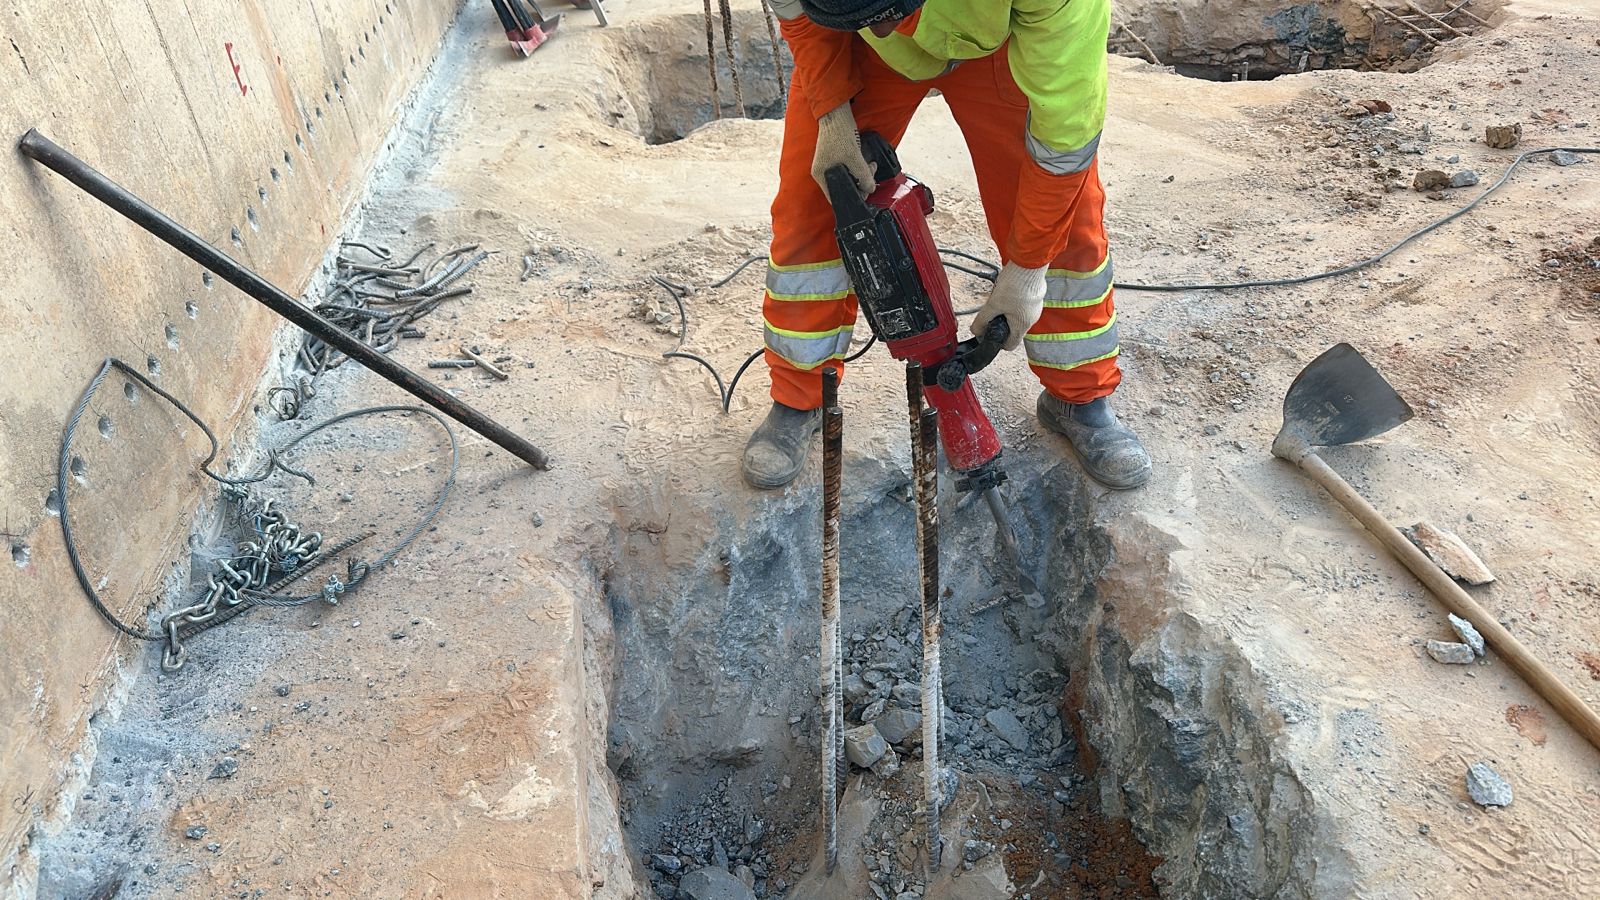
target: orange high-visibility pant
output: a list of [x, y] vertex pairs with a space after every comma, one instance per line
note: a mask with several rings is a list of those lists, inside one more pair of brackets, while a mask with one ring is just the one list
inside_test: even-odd
[[[857, 316], [857, 302], [839, 258], [830, 203], [810, 173], [818, 129], [802, 83], [793, 81], [789, 98], [780, 163], [780, 187], [772, 208], [773, 234], [764, 306], [766, 358], [771, 370], [771, 396], [777, 401], [799, 410], [821, 406], [821, 373], [825, 363], [841, 371]], [[1012, 225], [1021, 166], [1033, 164], [1025, 144], [1027, 101], [1011, 75], [1004, 48], [988, 57], [970, 61], [931, 81], [914, 82], [893, 71], [859, 40], [855, 55], [865, 86], [852, 103], [860, 130], [877, 132], [898, 146], [917, 107], [932, 88], [942, 92], [968, 145], [990, 234], [1003, 255]], [[1104, 194], [1095, 163], [1087, 169], [1072, 203], [1066, 248], [1049, 264], [1046, 307], [1024, 342], [1031, 367], [1047, 391], [1066, 402], [1081, 403], [1111, 394], [1120, 381], [1111, 265], [1103, 222]], [[916, 160], [901, 160], [914, 175]]]

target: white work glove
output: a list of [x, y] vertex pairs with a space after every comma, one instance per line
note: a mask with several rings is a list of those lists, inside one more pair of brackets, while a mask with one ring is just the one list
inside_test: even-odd
[[1042, 312], [1046, 291], [1046, 267], [1026, 268], [1010, 261], [1002, 267], [987, 301], [973, 319], [971, 333], [980, 337], [988, 323], [997, 316], [1004, 315], [1010, 330], [1003, 349], [1014, 350], [1021, 346], [1025, 333], [1036, 323]]
[[838, 165], [844, 165], [854, 178], [863, 199], [875, 188], [876, 183], [871, 165], [867, 162], [861, 150], [859, 136], [851, 105], [847, 102], [824, 114], [818, 121], [818, 134], [811, 173], [826, 195], [828, 188], [825, 172]]

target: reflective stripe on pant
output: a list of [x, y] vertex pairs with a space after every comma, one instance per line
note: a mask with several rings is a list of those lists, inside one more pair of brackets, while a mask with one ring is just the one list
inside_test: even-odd
[[[793, 408], [810, 409], [820, 406], [821, 367], [827, 363], [841, 369], [858, 309], [834, 241], [832, 208], [810, 173], [818, 129], [801, 83], [793, 83], [786, 115], [778, 194], [772, 206], [773, 230], [764, 314], [772, 398]], [[1033, 165], [1027, 144], [1027, 103], [1011, 76], [1004, 49], [986, 58], [970, 61], [933, 80], [915, 83], [892, 71], [860, 41], [855, 50], [865, 86], [852, 105], [859, 128], [879, 132], [897, 146], [915, 110], [930, 89], [940, 89], [965, 137], [974, 164], [987, 222], [996, 247], [1005, 248], [1015, 209], [1022, 165]], [[1047, 273], [1047, 307], [1025, 342], [1033, 370], [1049, 393], [1069, 402], [1085, 402], [1111, 393], [1119, 382], [1110, 264], [1102, 218], [1104, 197], [1094, 161], [1084, 173], [1048, 176], [1081, 181], [1068, 212], [1071, 222], [1067, 244]], [[915, 160], [902, 160], [914, 175]]]

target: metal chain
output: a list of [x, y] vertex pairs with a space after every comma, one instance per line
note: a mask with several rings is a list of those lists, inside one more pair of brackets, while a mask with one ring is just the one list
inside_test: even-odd
[[[183, 666], [186, 639], [228, 620], [251, 606], [294, 607], [320, 598], [331, 604], [402, 553], [438, 516], [453, 489], [459, 463], [459, 447], [453, 430], [443, 417], [429, 408], [399, 405], [376, 406], [350, 411], [315, 424], [283, 445], [268, 451], [268, 462], [260, 473], [236, 479], [219, 474], [209, 468], [221, 449], [214, 432], [190, 408], [123, 361], [108, 356], [79, 399], [64, 429], [58, 457], [57, 489], [64, 546], [81, 589], [102, 618], [123, 633], [140, 640], [167, 642], [162, 664], [169, 672]], [[123, 623], [104, 602], [84, 566], [73, 531], [68, 476], [75, 432], [98, 389], [113, 370], [119, 371], [169, 403], [202, 431], [209, 443], [209, 453], [197, 466], [203, 474], [222, 485], [223, 499], [234, 504], [241, 518], [247, 519], [255, 539], [238, 543], [233, 556], [216, 561], [205, 591], [194, 603], [166, 615], [154, 631]], [[298, 597], [275, 593], [371, 535], [367, 534], [347, 539], [324, 553], [322, 535], [290, 521], [274, 499], [256, 499], [241, 486], [264, 480], [278, 470], [315, 483], [314, 477], [285, 463], [282, 458], [308, 438], [333, 425], [357, 417], [391, 412], [423, 414], [441, 426], [449, 443], [450, 463], [448, 473], [428, 510], [397, 543], [371, 562], [348, 559], [345, 578], [331, 576], [317, 592]], [[277, 583], [267, 585], [273, 576], [283, 576]]]

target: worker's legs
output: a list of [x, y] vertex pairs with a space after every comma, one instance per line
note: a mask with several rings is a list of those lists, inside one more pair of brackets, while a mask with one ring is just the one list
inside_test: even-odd
[[[1037, 409], [1042, 423], [1068, 437], [1091, 475], [1112, 487], [1135, 487], [1149, 478], [1149, 459], [1136, 437], [1116, 420], [1106, 400], [1120, 383], [1119, 348], [1112, 282], [1113, 274], [1103, 219], [1105, 197], [1095, 160], [1077, 177], [1080, 181], [1065, 213], [1069, 224], [1066, 244], [1049, 266], [1044, 310], [1023, 341], [1031, 368], [1044, 387]], [[1026, 146], [1027, 101], [1011, 76], [1005, 48], [985, 59], [966, 63], [938, 81], [969, 147], [991, 235], [1003, 256], [1013, 223], [1022, 166], [1033, 165]]]
[[[791, 85], [780, 162], [780, 186], [772, 208], [773, 232], [764, 306], [766, 357], [772, 376], [771, 395], [775, 401], [799, 410], [817, 409], [821, 402], [821, 371], [825, 363], [841, 370], [858, 309], [834, 237], [834, 216], [826, 195], [812, 177], [811, 169], [818, 129], [800, 82]], [[909, 81], [888, 69], [862, 42], [858, 56], [865, 86], [852, 105], [859, 130], [877, 132], [897, 144], [929, 86]]]
[[[742, 470], [748, 483], [759, 488], [778, 488], [790, 482], [801, 470], [820, 419], [822, 369], [831, 366], [842, 372], [858, 309], [833, 234], [834, 220], [829, 200], [810, 174], [819, 129], [801, 83], [792, 80], [785, 122], [778, 193], [772, 207], [773, 233], [764, 304], [765, 357], [770, 369], [773, 407], [746, 447]], [[853, 114], [861, 131], [876, 131], [897, 143], [928, 88], [893, 73], [858, 41], [857, 63], [863, 74], [864, 88], [853, 101]]]

